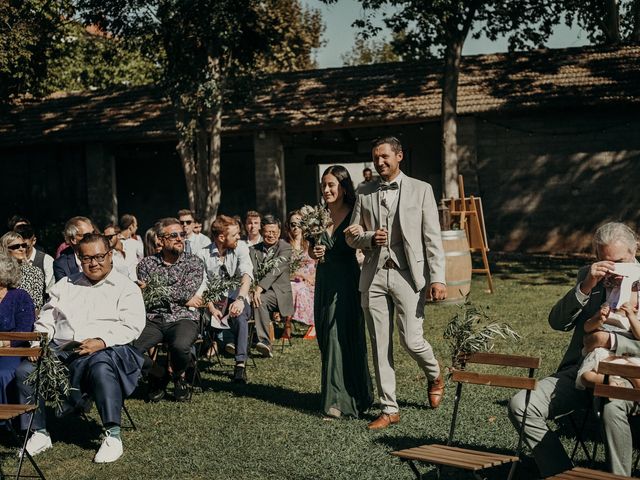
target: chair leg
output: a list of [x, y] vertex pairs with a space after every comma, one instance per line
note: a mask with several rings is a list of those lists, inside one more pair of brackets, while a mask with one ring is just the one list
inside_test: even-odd
[[[31, 430], [31, 421], [30, 421], [29, 427], [26, 432], [24, 440], [22, 443], [22, 449], [19, 456], [19, 462], [16, 474], [16, 480], [20, 479], [22, 467], [24, 462], [25, 455], [29, 461], [32, 465], [41, 479], [46, 480], [43, 473], [33, 458], [26, 449], [26, 445], [28, 441], [29, 437], [29, 433]], [[17, 444], [20, 445], [20, 440], [10, 421], [8, 423], [9, 429]], [[33, 420], [33, 412], [31, 415], [31, 420]]]
[[137, 431], [137, 427], [125, 404], [123, 401], [123, 405], [122, 409], [130, 424], [129, 426], [124, 426], [121, 428], [129, 429], [135, 431]]
[[570, 457], [572, 461], [573, 461], [579, 447], [581, 447], [585, 455], [588, 462], [593, 463], [595, 457], [592, 458], [584, 441], [583, 436], [588, 419], [589, 419], [590, 411], [588, 408], [583, 418], [580, 428], [579, 429], [575, 421], [572, 412], [569, 416], [569, 420], [575, 433], [576, 437], [576, 442]]
[[412, 460], [407, 460], [407, 462], [409, 466], [415, 475], [416, 476], [416, 480], [422, 480], [422, 475], [415, 464]]

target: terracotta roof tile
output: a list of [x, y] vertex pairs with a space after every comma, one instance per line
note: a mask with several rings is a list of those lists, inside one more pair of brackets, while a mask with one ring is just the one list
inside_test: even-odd
[[[438, 60], [418, 63], [395, 63], [304, 71], [270, 76], [258, 86], [255, 100], [244, 107], [226, 110], [223, 122], [226, 131], [234, 132], [259, 129], [297, 130], [390, 123], [404, 123], [436, 119], [440, 114], [441, 92], [441, 64]], [[537, 108], [561, 108], [598, 105], [636, 105], [640, 103], [640, 47], [613, 49], [589, 47], [463, 57], [458, 94], [458, 111], [460, 115]], [[117, 91], [78, 93], [52, 96], [41, 101], [24, 100], [0, 116], [0, 145], [53, 141], [170, 138], [175, 136], [174, 118], [170, 106], [158, 90], [148, 86]]]

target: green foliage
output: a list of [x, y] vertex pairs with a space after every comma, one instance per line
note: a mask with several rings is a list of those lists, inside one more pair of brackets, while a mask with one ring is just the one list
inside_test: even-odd
[[161, 308], [165, 308], [169, 303], [171, 297], [171, 293], [166, 278], [157, 273], [152, 273], [148, 281], [142, 291], [143, 299], [146, 309], [151, 310]]
[[341, 60], [345, 66], [350, 66], [371, 64], [395, 62], [402, 61], [402, 56], [395, 51], [395, 43], [404, 41], [404, 35], [400, 34], [394, 34], [394, 40], [388, 42], [371, 38], [363, 38], [361, 35], [356, 38], [355, 43], [351, 51], [345, 54], [341, 55]]
[[640, 40], [640, 2], [636, 0], [564, 0], [563, 5], [566, 10], [565, 23], [569, 26], [576, 24], [586, 30], [589, 39], [592, 43], [607, 44], [617, 44], [622, 43], [637, 44]]
[[452, 367], [459, 369], [464, 365], [464, 357], [475, 352], [484, 352], [491, 351], [497, 338], [501, 338], [505, 340], [519, 340], [521, 336], [506, 323], [490, 323], [485, 325], [481, 323], [488, 321], [489, 317], [486, 310], [475, 306], [471, 301], [467, 300], [456, 313], [445, 328], [443, 337], [447, 342], [451, 354]]
[[61, 37], [65, 27], [64, 23], [72, 11], [71, 0], [2, 0], [0, 4], [0, 102], [5, 102], [14, 97], [21, 94], [41, 95], [47, 92], [46, 82], [49, 60], [58, 54], [55, 39]]
[[92, 29], [92, 33], [76, 22], [69, 22], [64, 27], [63, 33], [56, 40], [57, 57], [50, 61], [46, 83], [46, 90], [51, 91], [95, 90], [116, 86], [134, 86], [152, 83], [160, 74], [159, 65], [144, 56], [135, 45], [128, 44], [123, 40]]
[[275, 250], [271, 250], [260, 260], [258, 260], [256, 269], [254, 271], [254, 277], [252, 285], [253, 290], [259, 283], [269, 272], [274, 271], [277, 273], [280, 272], [279, 265], [285, 261], [285, 257], [275, 255]]
[[71, 390], [69, 379], [69, 372], [67, 367], [50, 348], [48, 340], [45, 338], [41, 341], [42, 355], [39, 376], [37, 367], [25, 379], [26, 384], [35, 387], [39, 379], [40, 383], [39, 388], [39, 394], [47, 401], [51, 402], [54, 407], [57, 411], [61, 411], [65, 400], [67, 399]]
[[227, 299], [229, 293], [238, 288], [241, 282], [240, 278], [234, 277], [229, 278], [225, 276], [215, 275], [208, 279], [207, 285], [202, 297], [205, 304], [211, 302], [215, 304]]
[[298, 250], [294, 248], [291, 255], [289, 263], [289, 270], [291, 275], [298, 271], [302, 267], [304, 260], [304, 250]]

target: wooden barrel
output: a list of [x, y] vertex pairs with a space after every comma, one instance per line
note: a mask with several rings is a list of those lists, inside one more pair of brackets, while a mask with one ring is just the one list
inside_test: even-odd
[[463, 304], [470, 291], [472, 271], [471, 255], [465, 231], [463, 230], [449, 230], [441, 232], [442, 241], [445, 253], [446, 267], [447, 297], [445, 301], [438, 303], [448, 303]]

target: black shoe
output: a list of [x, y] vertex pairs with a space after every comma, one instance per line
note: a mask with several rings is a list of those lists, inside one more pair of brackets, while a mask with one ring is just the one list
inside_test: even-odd
[[191, 393], [189, 388], [184, 379], [176, 379], [174, 382], [174, 397], [176, 401], [180, 402], [184, 402], [190, 400]]
[[246, 369], [244, 365], [236, 365], [234, 368], [234, 374], [233, 378], [234, 382], [246, 384], [247, 382], [246, 373]]
[[165, 396], [166, 392], [164, 388], [160, 388], [162, 389], [150, 390], [148, 392], [147, 397], [149, 401], [154, 403], [157, 402], [161, 401]]

